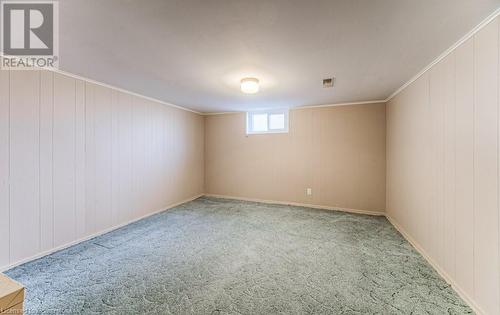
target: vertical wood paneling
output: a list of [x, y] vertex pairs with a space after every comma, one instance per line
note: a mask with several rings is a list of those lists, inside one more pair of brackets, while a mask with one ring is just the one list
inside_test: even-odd
[[8, 264], [10, 260], [9, 249], [10, 232], [9, 223], [10, 216], [9, 211], [10, 198], [9, 197], [9, 180], [10, 176], [9, 161], [10, 149], [9, 151], [10, 141], [9, 136], [10, 132], [9, 115], [9, 100], [10, 96], [9, 89], [9, 70], [0, 70], [0, 175], [0, 205], [0, 266]]
[[[154, 169], [163, 169], [164, 161], [164, 145], [165, 141], [163, 133], [163, 117], [164, 113], [163, 108], [164, 107], [156, 105], [156, 113], [155, 117], [156, 121], [156, 126], [155, 130], [156, 134], [156, 142], [154, 146], [155, 152], [153, 156], [155, 157], [155, 165]], [[164, 193], [163, 195], [164, 180], [165, 174], [162, 172], [156, 172], [155, 190], [156, 194], [156, 203], [155, 208], [159, 209], [165, 206]], [[191, 178], [191, 171], [188, 175], [190, 182], [196, 182]], [[190, 154], [189, 158], [192, 162], [193, 156], [192, 158]], [[196, 144], [192, 142], [194, 146]]]
[[111, 90], [97, 85], [92, 85], [91, 88], [94, 89], [94, 94], [95, 126], [95, 136], [94, 140], [95, 144], [95, 177], [96, 193], [95, 197], [96, 207], [96, 226], [97, 230], [104, 230], [106, 227], [113, 226], [111, 197], [112, 198], [112, 160], [112, 117]]
[[111, 98], [112, 96], [111, 105], [111, 136], [112, 134], [111, 143], [111, 173], [112, 179], [111, 186], [112, 190], [111, 193], [111, 204], [112, 220], [113, 224], [118, 224], [120, 221], [120, 205], [119, 201], [120, 193], [120, 161], [119, 124], [119, 120], [120, 110], [121, 106], [119, 102], [119, 91], [112, 91]]
[[[500, 69], [500, 22], [497, 18], [474, 35], [389, 102], [387, 106], [387, 212], [420, 247], [435, 265], [475, 307], [486, 314], [500, 314], [500, 289], [499, 232], [500, 222], [499, 209], [500, 187], [499, 183], [500, 119], [499, 101], [500, 85], [499, 79]], [[423, 116], [418, 114], [411, 108], [420, 107], [414, 100], [425, 96], [418, 82], [423, 80], [429, 85], [430, 93], [428, 102], [429, 112]], [[420, 141], [426, 141], [428, 145], [421, 148], [431, 157], [428, 163], [424, 163], [421, 155], [407, 153], [407, 147], [419, 147]], [[428, 216], [428, 234], [424, 226], [412, 226], [426, 212]], [[416, 174], [425, 173], [430, 169], [433, 176], [426, 176], [422, 185], [414, 185], [419, 181]], [[418, 210], [425, 207], [426, 200], [431, 200], [430, 212]], [[412, 128], [416, 129], [413, 136], [408, 130]]]
[[[167, 141], [165, 129], [165, 118], [166, 114], [165, 107], [161, 106], [159, 107], [158, 124], [158, 136], [159, 148], [158, 146], [159, 151], [158, 155], [159, 161], [158, 160], [159, 166], [166, 165], [166, 141]], [[166, 172], [162, 172], [160, 175], [158, 191], [160, 195], [160, 199], [163, 207], [168, 201], [168, 197], [166, 196], [164, 188], [167, 187], [167, 176]], [[203, 132], [200, 134], [203, 135]]]
[[498, 147], [497, 156], [498, 160], [499, 160], [497, 164], [498, 172], [497, 182], [498, 186], [498, 209], [497, 213], [498, 221], [497, 230], [498, 240], [497, 273], [498, 280], [497, 287], [497, 292], [498, 310], [500, 310], [500, 15], [496, 20], [498, 37], [497, 48], [497, 54], [498, 58], [497, 63], [497, 110], [499, 115], [498, 118]]
[[132, 164], [133, 176], [132, 180], [133, 184], [133, 194], [134, 216], [140, 216], [143, 210], [144, 181], [143, 178], [145, 170], [144, 166], [145, 164], [145, 145], [144, 141], [145, 135], [144, 120], [144, 115], [145, 109], [141, 100], [136, 97], [133, 97], [132, 116], [132, 145], [133, 149], [132, 156]]
[[[125, 93], [48, 71], [0, 71], [0, 184], [0, 217], [5, 220], [0, 220], [0, 269], [83, 238], [151, 213], [172, 204], [203, 193], [204, 188], [203, 143], [195, 140], [204, 138], [204, 119], [198, 115], [169, 107]], [[171, 178], [171, 174], [176, 174], [176, 181]]]
[[473, 201], [474, 183], [474, 101], [473, 40], [471, 39], [458, 48], [455, 53], [456, 63], [456, 87], [455, 91], [456, 95], [456, 132], [455, 137], [456, 149], [455, 153], [456, 165], [455, 189], [456, 221], [455, 259], [457, 283], [463, 288], [465, 292], [474, 293], [473, 272], [474, 268], [473, 255], [474, 241], [472, 225], [474, 221], [474, 203]]
[[475, 35], [474, 44], [474, 66], [475, 98], [474, 129], [475, 133], [474, 140], [474, 255], [474, 275], [475, 297], [487, 313], [494, 314], [500, 313], [498, 301], [499, 297], [498, 218], [498, 107], [498, 64], [499, 60], [498, 41], [498, 23], [496, 19]]
[[76, 227], [75, 190], [76, 180], [75, 176], [76, 162], [75, 150], [76, 126], [76, 90], [75, 79], [54, 73], [54, 110], [53, 157], [54, 165], [53, 172], [54, 194], [54, 243], [56, 247], [70, 242], [76, 238]]
[[[170, 128], [171, 136], [171, 147], [170, 145], [171, 153], [172, 163], [177, 165], [182, 166], [182, 164], [179, 160], [179, 154], [180, 150], [178, 136], [180, 132], [181, 124], [181, 117], [177, 111], [171, 111], [171, 130]], [[172, 169], [171, 176], [171, 180], [173, 185], [172, 194], [172, 199], [179, 199], [179, 193], [180, 189], [179, 184], [179, 173], [182, 171], [178, 168]]]
[[10, 90], [10, 245], [11, 261], [17, 261], [36, 254], [40, 251], [40, 224], [39, 155], [39, 120], [40, 98], [40, 73], [36, 71], [11, 71]]
[[[371, 104], [367, 106], [362, 105], [321, 108], [297, 109], [290, 112], [290, 133], [281, 134], [245, 135], [245, 114], [241, 113], [205, 116], [205, 139], [199, 142], [205, 142], [205, 168], [207, 193], [221, 195], [259, 199], [313, 204], [326, 206], [377, 211], [383, 211], [385, 207], [385, 104]], [[171, 150], [186, 150], [181, 144], [194, 140], [171, 141], [180, 147]], [[306, 196], [306, 188], [313, 188], [312, 196]], [[175, 127], [174, 131], [183, 129]]]
[[[172, 108], [164, 108], [164, 127], [165, 125], [164, 131], [166, 142], [164, 147], [165, 153], [165, 165], [173, 164], [172, 144], [173, 146], [172, 127], [173, 115], [171, 114]], [[174, 169], [168, 168], [165, 172], [165, 176], [166, 178], [165, 182], [166, 186], [164, 187], [174, 187], [174, 182], [172, 176]], [[174, 193], [173, 189], [168, 189], [168, 191], [164, 191], [165, 197], [168, 202], [174, 201]]]
[[119, 146], [120, 168], [118, 184], [119, 192], [118, 202], [119, 200], [120, 222], [125, 222], [133, 218], [133, 200], [132, 165], [132, 154], [133, 150], [132, 141], [132, 96], [123, 93], [119, 93], [118, 96], [120, 106], [119, 111], [119, 140]]
[[456, 115], [455, 108], [455, 55], [451, 54], [443, 60], [444, 72], [444, 119], [443, 123], [444, 131], [444, 157], [443, 174], [444, 188], [443, 192], [444, 196], [442, 230], [443, 228], [443, 254], [444, 256], [443, 265], [445, 269], [450, 276], [454, 277], [455, 273], [455, 224], [456, 220], [455, 215], [455, 149], [455, 119]]
[[151, 109], [151, 105], [149, 101], [145, 101], [144, 104], [143, 124], [144, 130], [143, 136], [144, 148], [144, 166], [143, 181], [144, 185], [142, 199], [142, 203], [143, 205], [141, 214], [144, 214], [146, 207], [150, 207], [154, 202], [151, 187], [152, 154], [151, 150], [152, 142], [152, 123], [153, 119], [151, 116], [152, 112]]
[[[432, 204], [433, 186], [428, 184], [428, 180], [432, 177], [434, 171], [432, 167], [434, 160], [431, 148], [433, 136], [431, 127], [433, 122], [428, 118], [432, 111], [430, 104], [430, 74], [426, 73], [416, 82], [417, 90], [411, 96], [415, 101], [410, 106], [415, 107], [416, 115], [412, 114], [406, 118], [406, 123], [412, 122], [413, 131], [412, 133], [415, 140], [418, 145], [407, 158], [407, 163], [404, 167], [410, 170], [417, 180], [417, 182], [411, 190], [412, 202], [411, 212], [417, 223], [418, 234], [424, 244], [429, 245], [432, 236], [431, 229], [434, 218], [434, 213], [432, 210]], [[413, 157], [417, 157], [424, 168], [424, 171], [411, 166]], [[403, 137], [402, 141], [407, 147], [412, 147], [411, 143], [406, 142]], [[414, 121], [413, 117], [418, 117], [418, 121]]]
[[[429, 118], [432, 113], [430, 106], [430, 74], [426, 73], [413, 83], [412, 89], [406, 89], [394, 99], [398, 106], [391, 106], [387, 113], [387, 211], [390, 216], [405, 226], [414, 230], [415, 235], [427, 249], [433, 248], [430, 241], [432, 233], [436, 228], [434, 205], [434, 186], [428, 182], [436, 175], [433, 165], [435, 159], [433, 151], [434, 143], [432, 134], [435, 122]], [[415, 160], [419, 161], [419, 168], [413, 165]]]
[[142, 171], [141, 178], [143, 185], [141, 197], [141, 210], [140, 215], [144, 215], [147, 208], [147, 206], [151, 205], [151, 192], [150, 188], [151, 160], [151, 123], [152, 117], [150, 117], [151, 109], [150, 104], [148, 100], [141, 100], [142, 106], [142, 127], [141, 140], [143, 144], [144, 149], [142, 153]]
[[[379, 141], [378, 131], [380, 125], [385, 126], [385, 111], [379, 111], [376, 106], [372, 106], [367, 109], [374, 112], [372, 115], [367, 115], [359, 117], [359, 124], [365, 127], [369, 131], [367, 137], [361, 132], [357, 135], [359, 144], [358, 151], [360, 162], [358, 167], [359, 171], [359, 209], [366, 209], [379, 202], [381, 196], [385, 196], [385, 178], [386, 170], [385, 163], [386, 159], [385, 154], [385, 137], [381, 137], [381, 141]], [[378, 181], [381, 178], [381, 185], [373, 186], [373, 183]], [[373, 114], [375, 118], [371, 119]]]
[[444, 162], [444, 104], [445, 100], [444, 93], [444, 73], [445, 69], [443, 60], [430, 71], [430, 104], [431, 116], [429, 117], [433, 123], [432, 128], [433, 137], [429, 139], [432, 143], [433, 162], [432, 164], [433, 174], [432, 179], [429, 183], [432, 188], [432, 199], [433, 201], [431, 210], [432, 214], [431, 227], [430, 232], [432, 241], [431, 253], [438, 263], [442, 266], [444, 261], [444, 235], [443, 231], [444, 217], [444, 174], [443, 170]]
[[85, 90], [85, 82], [79, 80], [75, 80], [75, 130], [75, 205], [76, 233], [76, 238], [79, 239], [85, 236], [86, 231], [85, 226], [86, 221], [85, 194], [86, 189], [85, 180], [86, 176], [85, 171], [86, 171], [85, 166], [86, 142], [85, 144], [86, 127]]
[[97, 215], [96, 210], [96, 157], [95, 134], [95, 112], [96, 108], [95, 103], [95, 89], [93, 88], [93, 84], [85, 83], [85, 210], [85, 235], [90, 235], [97, 232], [97, 227], [96, 220]]
[[147, 190], [150, 195], [148, 199], [149, 203], [148, 208], [154, 209], [159, 208], [158, 198], [157, 189], [158, 191], [157, 183], [157, 179], [160, 174], [154, 170], [157, 169], [156, 161], [158, 157], [156, 154], [157, 136], [156, 129], [157, 131], [157, 122], [158, 114], [156, 110], [157, 109], [154, 103], [150, 101], [149, 106], [149, 111], [147, 117], [151, 118], [148, 124], [150, 127], [148, 138], [149, 140], [149, 155], [148, 178], [148, 184]]
[[53, 117], [54, 101], [53, 94], [54, 90], [53, 81], [53, 72], [41, 71], [40, 112], [40, 215], [41, 225], [40, 223], [41, 233], [41, 250], [48, 250], [54, 247], [54, 209], [53, 178]]

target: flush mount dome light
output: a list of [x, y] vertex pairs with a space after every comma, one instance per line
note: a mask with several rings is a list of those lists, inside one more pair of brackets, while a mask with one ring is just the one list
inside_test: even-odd
[[259, 90], [259, 80], [255, 78], [243, 78], [241, 81], [241, 90], [243, 93], [250, 94], [254, 94], [258, 92]]

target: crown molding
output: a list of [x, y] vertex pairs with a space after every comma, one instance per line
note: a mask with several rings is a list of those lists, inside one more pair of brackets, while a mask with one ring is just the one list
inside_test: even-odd
[[317, 108], [334, 107], [341, 106], [360, 105], [375, 104], [384, 103], [387, 101], [385, 100], [369, 100], [369, 101], [349, 102], [338, 103], [328, 104], [319, 105], [301, 106], [295, 107], [292, 109], [299, 109], [297, 110], [304, 109]]
[[[386, 100], [374, 100], [372, 101], [367, 101], [351, 102], [337, 103], [318, 105], [311, 105], [301, 106], [291, 107], [288, 109], [293, 110], [297, 110], [308, 109], [319, 108], [334, 107], [341, 106], [360, 105], [377, 104], [386, 102]], [[229, 112], [208, 112], [202, 113], [202, 115], [207, 116], [217, 115], [230, 114], [244, 113], [248, 111], [231, 111]]]
[[445, 51], [441, 54], [433, 61], [400, 87], [387, 98], [384, 102], [389, 102], [393, 98], [414, 82], [420, 77], [434, 66], [445, 58], [465, 42], [471, 38], [483, 28], [491, 22], [500, 15], [500, 6], [491, 14], [470, 31], [464, 36]]
[[46, 69], [49, 71], [66, 76], [104, 87], [137, 97], [147, 100], [159, 103], [166, 106], [194, 113], [199, 115], [203, 115], [203, 113], [181, 106], [170, 103], [151, 97], [114, 86], [87, 78], [57, 69]]
[[[436, 58], [419, 72], [401, 86], [384, 100], [380, 100], [353, 102], [337, 103], [320, 105], [302, 106], [293, 107], [290, 109], [302, 109], [317, 108], [341, 106], [358, 105], [370, 104], [387, 103], [406, 88], [414, 82], [435, 65], [445, 58], [465, 42], [471, 38], [483, 28], [500, 15], [500, 7], [491, 14], [464, 36]], [[215, 112], [200, 112], [181, 106], [170, 103], [121, 88], [68, 72], [53, 68], [38, 69], [41, 70], [46, 70], [104, 87], [144, 99], [159, 103], [163, 105], [182, 110], [205, 116], [240, 113], [245, 111]], [[0, 51], [0, 58], [5, 55]]]
[[[194, 113], [199, 115], [203, 115], [203, 113], [181, 106], [166, 102], [158, 99], [134, 92], [105, 83], [91, 79], [78, 75], [55, 68], [35, 68], [32, 70], [39, 71], [47, 71], [70, 77], [77, 80], [83, 81], [100, 86], [134, 96], [147, 100], [162, 104], [163, 105], [174, 108]], [[0, 51], [0, 57], [5, 57], [4, 53]]]

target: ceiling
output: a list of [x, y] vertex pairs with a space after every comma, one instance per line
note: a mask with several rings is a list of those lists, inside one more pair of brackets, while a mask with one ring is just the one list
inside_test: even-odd
[[[498, 8], [500, 0], [284, 0], [142, 0], [60, 0], [60, 69], [75, 74], [167, 102], [202, 112], [237, 111], [260, 108], [289, 107], [375, 100], [383, 100]], [[256, 76], [261, 82], [261, 91], [255, 95], [241, 94], [238, 81], [245, 76]], [[327, 89], [322, 87], [322, 78], [336, 76], [335, 88]]]

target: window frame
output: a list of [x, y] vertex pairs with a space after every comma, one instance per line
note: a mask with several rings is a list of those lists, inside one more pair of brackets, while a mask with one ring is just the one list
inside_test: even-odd
[[[246, 114], [246, 135], [267, 134], [272, 134], [289, 133], [289, 109], [272, 109], [270, 110], [262, 110], [248, 111]], [[258, 114], [267, 114], [267, 131], [253, 131], [253, 123], [252, 116]], [[277, 114], [284, 114], [284, 129], [270, 129], [270, 116]]]

